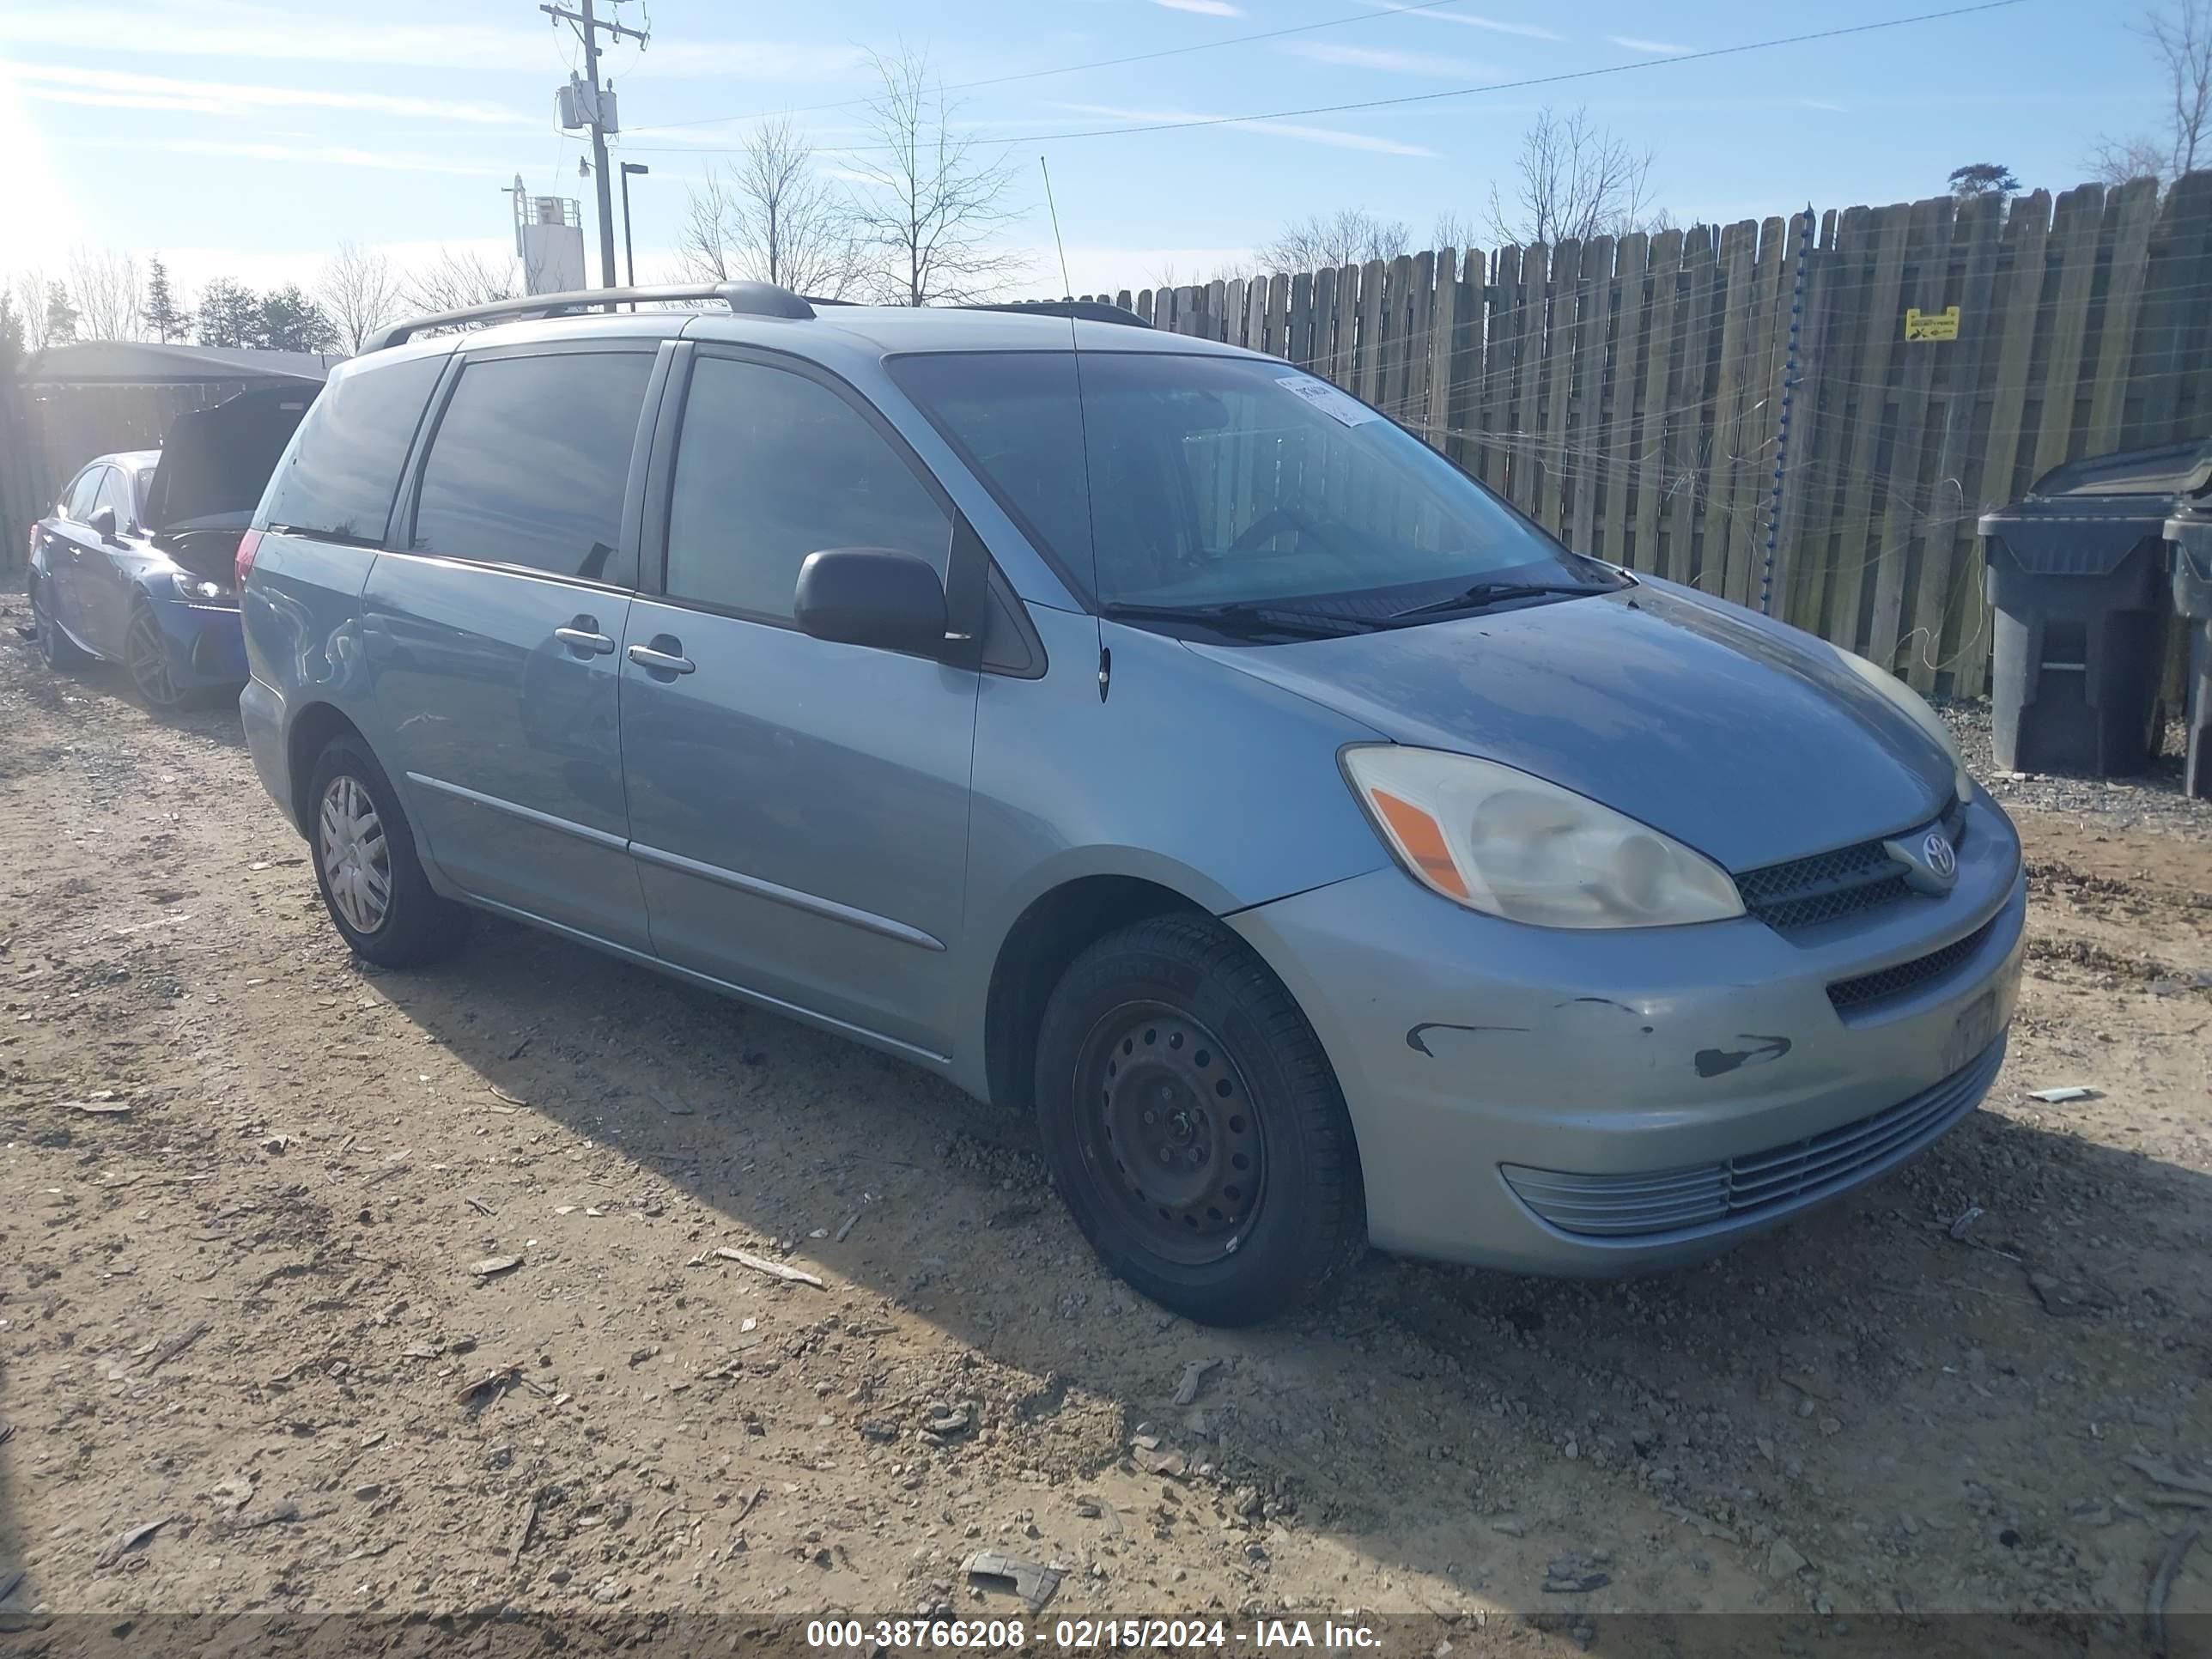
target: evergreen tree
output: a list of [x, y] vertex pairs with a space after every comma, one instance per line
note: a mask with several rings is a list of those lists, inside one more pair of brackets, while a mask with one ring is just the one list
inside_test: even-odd
[[295, 283], [270, 292], [262, 301], [259, 344], [270, 349], [307, 352], [331, 352], [337, 348], [337, 331], [326, 313]]
[[22, 366], [27, 355], [26, 337], [22, 318], [17, 313], [12, 296], [0, 292], [0, 386], [4, 386], [13, 380]]
[[1984, 162], [1963, 166], [1952, 171], [1948, 177], [1949, 186], [1954, 196], [1964, 200], [1984, 195], [2011, 196], [2020, 191], [2021, 185], [2010, 168], [2001, 164]]
[[71, 343], [76, 341], [80, 313], [71, 301], [66, 285], [57, 282], [49, 284], [44, 329], [46, 342], [49, 346]]
[[264, 344], [263, 301], [252, 288], [228, 276], [211, 279], [203, 290], [197, 314], [198, 337], [200, 344], [218, 347], [254, 347]]
[[147, 283], [142, 314], [143, 325], [164, 344], [186, 337], [192, 322], [189, 311], [179, 302], [162, 260], [155, 254], [149, 258]]

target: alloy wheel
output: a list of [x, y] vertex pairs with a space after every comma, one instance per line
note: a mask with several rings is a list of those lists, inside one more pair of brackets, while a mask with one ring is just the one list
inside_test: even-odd
[[125, 635], [125, 665], [135, 685], [149, 704], [163, 708], [173, 707], [181, 699], [166, 642], [158, 623], [150, 611], [141, 606], [133, 612]]

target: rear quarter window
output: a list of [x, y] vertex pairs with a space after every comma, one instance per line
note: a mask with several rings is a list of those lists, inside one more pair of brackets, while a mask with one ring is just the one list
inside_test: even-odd
[[268, 526], [294, 532], [377, 545], [384, 540], [402, 468], [422, 413], [446, 362], [443, 356], [426, 356], [377, 365], [373, 359], [337, 374], [317, 398], [271, 482], [264, 517]]

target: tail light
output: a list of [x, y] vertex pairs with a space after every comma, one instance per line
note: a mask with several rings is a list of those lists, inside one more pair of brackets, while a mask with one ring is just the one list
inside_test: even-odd
[[247, 529], [240, 538], [234, 558], [234, 585], [241, 595], [254, 564], [262, 535], [259, 530]]
[[27, 556], [27, 568], [30, 560], [34, 559], [40, 544], [40, 523], [33, 521], [29, 527]]

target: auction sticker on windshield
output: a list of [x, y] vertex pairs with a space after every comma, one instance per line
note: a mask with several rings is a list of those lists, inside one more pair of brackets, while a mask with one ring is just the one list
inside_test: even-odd
[[1342, 424], [1351, 427], [1381, 419], [1380, 414], [1326, 382], [1308, 375], [1279, 377], [1277, 384], [1302, 398]]

